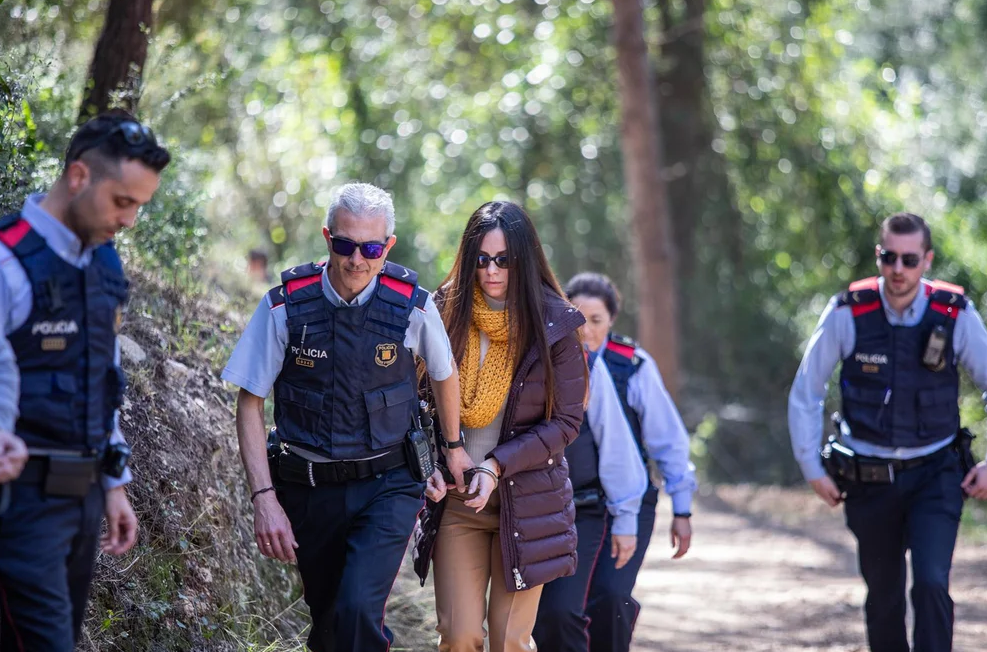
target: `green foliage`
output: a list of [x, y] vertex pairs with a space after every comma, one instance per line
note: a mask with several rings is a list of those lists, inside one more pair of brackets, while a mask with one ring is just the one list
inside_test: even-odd
[[[610, 4], [602, 0], [398, 0], [384, 4], [365, 0], [177, 0], [159, 5], [142, 91], [141, 111], [177, 155], [157, 197], [122, 244], [128, 258], [183, 282], [211, 268], [242, 276], [247, 250], [258, 246], [270, 252], [272, 270], [326, 255], [319, 229], [333, 187], [347, 180], [372, 181], [392, 191], [399, 215], [395, 259], [420, 270], [425, 285], [434, 287], [448, 270], [463, 223], [476, 206], [495, 197], [519, 200], [529, 208], [560, 277], [588, 268], [608, 272], [629, 298], [617, 328], [633, 334], [636, 314], [619, 136], [619, 108]], [[914, 0], [708, 0], [705, 17], [705, 83], [709, 129], [697, 170], [700, 213], [694, 252], [694, 274], [682, 289], [686, 386], [680, 394], [693, 426], [711, 413], [718, 424], [703, 444], [707, 457], [716, 439], [741, 438], [744, 427], [760, 434], [777, 461], [770, 477], [791, 478], [783, 403], [804, 342], [828, 299], [853, 279], [873, 273], [871, 253], [878, 223], [890, 212], [905, 209], [925, 215], [934, 226], [937, 254], [935, 275], [965, 285], [979, 305], [987, 284], [984, 154], [987, 137], [987, 87], [982, 72], [987, 1], [931, 3]], [[78, 103], [87, 62], [102, 19], [100, 3], [23, 1], [3, 3], [0, 130], [2, 170], [0, 205], [16, 205], [16, 197], [49, 179]], [[651, 43], [678, 37], [658, 22], [682, 10], [682, 2], [645, 2]], [[723, 416], [730, 404], [742, 407], [748, 427]], [[657, 69], [674, 65], [655, 48]]]
[[134, 228], [123, 231], [119, 238], [121, 254], [127, 262], [159, 271], [176, 283], [187, 283], [198, 277], [197, 270], [204, 252], [208, 232], [203, 207], [204, 197], [186, 171], [187, 167], [180, 161], [171, 165], [163, 171], [161, 185], [151, 201], [142, 208]]
[[37, 127], [26, 97], [30, 91], [31, 80], [25, 74], [7, 68], [4, 59], [0, 56], [0, 215], [19, 209], [25, 195], [37, 188], [35, 174], [45, 149], [45, 144], [37, 139]]

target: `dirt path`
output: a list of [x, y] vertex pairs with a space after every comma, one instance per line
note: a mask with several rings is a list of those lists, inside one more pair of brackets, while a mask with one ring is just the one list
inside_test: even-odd
[[[658, 527], [634, 594], [643, 605], [636, 630], [634, 651], [691, 652], [731, 651], [742, 652], [805, 650], [836, 652], [866, 651], [862, 611], [865, 589], [857, 574], [854, 540], [844, 526], [842, 510], [830, 510], [808, 492], [768, 488], [720, 487], [698, 498], [694, 516], [695, 543], [687, 558], [671, 563], [666, 531], [670, 518], [666, 499], [660, 507]], [[961, 652], [987, 651], [987, 548], [961, 536], [952, 573], [952, 595], [957, 607], [954, 650]]]

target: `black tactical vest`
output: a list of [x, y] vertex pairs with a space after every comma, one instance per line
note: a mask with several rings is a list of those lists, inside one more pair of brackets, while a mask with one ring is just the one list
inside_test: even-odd
[[273, 305], [285, 304], [289, 340], [282, 369], [274, 385], [275, 401], [274, 415], [279, 434], [285, 442], [302, 444], [333, 459], [356, 459], [370, 457], [401, 442], [412, 425], [418, 397], [414, 354], [403, 345], [412, 310], [424, 310], [428, 293], [417, 286], [417, 273], [388, 261], [378, 277], [376, 290], [364, 305], [336, 307], [326, 297], [322, 286], [324, 266], [313, 263], [291, 268], [281, 274], [282, 285], [269, 292]]
[[625, 415], [633, 433], [643, 460], [646, 462], [648, 458], [647, 448], [643, 440], [641, 420], [640, 416], [630, 405], [628, 401], [628, 389], [630, 380], [641, 368], [643, 360], [635, 354], [638, 345], [636, 341], [628, 337], [611, 333], [603, 351], [603, 358], [612, 377]]
[[[838, 299], [838, 306], [849, 306], [853, 314], [856, 338], [854, 351], [843, 361], [840, 379], [844, 416], [854, 438], [884, 446], [897, 447], [920, 447], [954, 435], [959, 427], [959, 376], [952, 344], [952, 336], [957, 317], [967, 304], [962, 288], [938, 281], [924, 287], [929, 299], [928, 306], [920, 322], [913, 327], [893, 326], [887, 320], [876, 277], [854, 282]], [[943, 326], [947, 336], [944, 365], [938, 370], [931, 370], [922, 364], [922, 357], [930, 334], [936, 326]]]
[[15, 427], [16, 433], [30, 446], [76, 449], [95, 453], [103, 448], [113, 428], [114, 411], [121, 405], [125, 382], [123, 372], [115, 363], [115, 341], [128, 288], [121, 262], [111, 242], [94, 249], [91, 263], [83, 269], [76, 268], [57, 255], [27, 221], [16, 214], [0, 219], [0, 241], [10, 248], [24, 270], [31, 285], [32, 308], [26, 322], [7, 337], [17, 357], [20, 380], [19, 417]]
[[[578, 491], [602, 487], [599, 478], [599, 460], [598, 449], [590, 427], [587, 413], [584, 417], [577, 438], [565, 448], [565, 457], [569, 466], [569, 477], [574, 491]], [[598, 354], [591, 351], [587, 356], [587, 363], [591, 372]]]

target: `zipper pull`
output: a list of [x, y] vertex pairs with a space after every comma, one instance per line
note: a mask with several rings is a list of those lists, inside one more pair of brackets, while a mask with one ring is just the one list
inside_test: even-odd
[[890, 401], [892, 394], [892, 389], [888, 388], [885, 395], [883, 403], [885, 404], [883, 405], [888, 405]]
[[517, 591], [518, 590], [522, 590], [527, 588], [525, 583], [523, 581], [520, 573], [518, 569], [514, 567], [513, 572]]

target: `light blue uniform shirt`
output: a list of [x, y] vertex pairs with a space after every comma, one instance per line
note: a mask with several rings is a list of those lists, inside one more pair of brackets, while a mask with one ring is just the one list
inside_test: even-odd
[[634, 436], [626, 419], [615, 385], [602, 357], [597, 356], [590, 372], [589, 391], [589, 402], [585, 416], [596, 445], [598, 454], [598, 475], [606, 497], [606, 505], [613, 518], [612, 533], [618, 535], [637, 535], [638, 517], [643, 496], [647, 488], [647, 472], [640, 456]]
[[[835, 296], [825, 309], [809, 342], [790, 392], [788, 418], [793, 452], [806, 480], [811, 481], [823, 478], [825, 472], [818, 455], [823, 433], [823, 412], [828, 382], [838, 363], [851, 355], [855, 347], [855, 324], [850, 306], [838, 306]], [[975, 384], [983, 390], [987, 387], [987, 333], [982, 318], [969, 300], [966, 309], [958, 314], [954, 328], [952, 342], [957, 362], [967, 370]], [[920, 447], [887, 447], [855, 439], [844, 433], [843, 442], [860, 455], [888, 459], [912, 459], [930, 454], [949, 444], [954, 436]], [[891, 325], [908, 327], [920, 324], [928, 305], [928, 296], [922, 286], [912, 304], [900, 314], [889, 307], [884, 294], [884, 279], [879, 279], [880, 296], [887, 319]]]
[[697, 487], [695, 467], [689, 459], [690, 447], [689, 436], [681, 417], [664, 384], [657, 365], [650, 355], [639, 346], [634, 352], [642, 361], [639, 369], [629, 378], [627, 402], [638, 416], [641, 425], [642, 439], [650, 459], [655, 461], [663, 478], [664, 488], [672, 501], [673, 513], [690, 513], [693, 494]]
[[[222, 379], [238, 386], [256, 396], [266, 399], [282, 369], [288, 339], [287, 317], [284, 303], [274, 307], [266, 294], [259, 304], [234, 350], [222, 375]], [[436, 381], [446, 380], [452, 375], [454, 368], [451, 346], [438, 310], [430, 295], [423, 310], [412, 309], [403, 345], [414, 354], [424, 358], [429, 376]], [[346, 303], [329, 283], [327, 266], [322, 275], [322, 291], [332, 305], [338, 308], [357, 307], [370, 300], [377, 287], [377, 277], [350, 302]]]
[[[30, 283], [24, 270], [10, 249], [0, 242], [0, 319], [2, 319], [4, 336], [0, 340], [0, 428], [13, 432], [19, 412], [20, 377], [15, 355], [7, 337], [26, 322], [31, 312], [33, 300]], [[71, 230], [39, 206], [45, 195], [30, 195], [21, 209], [21, 215], [57, 255], [72, 266], [81, 269], [89, 265], [92, 259], [93, 246], [83, 248], [80, 240]], [[103, 486], [108, 489], [127, 484], [133, 479], [128, 466], [120, 479], [103, 475]], [[110, 439], [113, 443], [126, 441], [119, 427], [119, 412], [114, 413], [114, 428]], [[115, 342], [114, 362], [119, 366], [120, 360], [119, 343]]]

